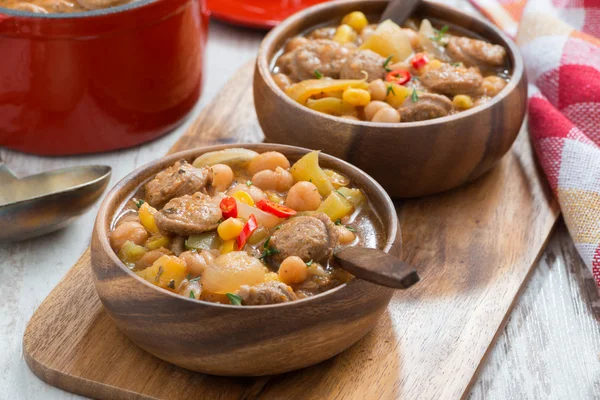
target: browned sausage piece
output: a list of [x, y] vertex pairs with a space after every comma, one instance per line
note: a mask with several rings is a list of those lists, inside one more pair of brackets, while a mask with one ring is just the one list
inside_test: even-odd
[[155, 214], [156, 224], [161, 232], [170, 233], [185, 236], [196, 234], [216, 229], [222, 217], [222, 213], [219, 206], [219, 202], [220, 198], [213, 199], [204, 193], [199, 192], [192, 195], [186, 195], [173, 199], [166, 204], [163, 209]]
[[386, 71], [384, 67], [385, 58], [378, 54], [370, 50], [359, 50], [350, 55], [341, 70], [340, 78], [345, 79], [363, 79], [365, 75], [361, 72], [364, 71], [368, 74], [367, 82], [379, 79], [385, 79]]
[[282, 73], [286, 74], [295, 82], [310, 79], [315, 79], [315, 70], [318, 70], [323, 76], [337, 79], [340, 75], [340, 71], [351, 51], [350, 49], [334, 41], [325, 39], [319, 39], [310, 41], [296, 48], [295, 50], [285, 54], [278, 59], [277, 63]]
[[339, 237], [338, 231], [335, 226], [325, 214], [320, 213], [313, 216], [303, 216], [293, 218], [281, 225], [280, 229], [276, 230], [270, 240], [269, 245], [279, 252], [272, 257], [275, 261], [280, 262], [290, 256], [297, 256], [306, 262], [313, 260], [316, 262], [321, 262], [325, 261], [331, 257], [334, 248], [338, 245]]
[[452, 36], [446, 48], [449, 56], [458, 61], [462, 62], [467, 66], [498, 67], [505, 65], [506, 51], [502, 46], [493, 44], [480, 40], [463, 37]]
[[417, 102], [413, 102], [410, 97], [406, 100], [398, 110], [401, 117], [401, 121], [406, 122], [411, 122], [427, 120], [447, 116], [453, 108], [452, 102], [445, 96], [431, 93], [421, 93]]
[[262, 305], [282, 303], [298, 299], [296, 295], [291, 288], [282, 282], [272, 281], [252, 286], [245, 285], [240, 287], [238, 294], [242, 299], [242, 305]]
[[432, 92], [453, 96], [459, 94], [476, 94], [481, 92], [483, 79], [477, 68], [466, 68], [458, 66], [454, 66], [443, 63], [441, 67], [428, 69], [425, 73], [421, 75], [420, 80], [425, 88]]
[[145, 185], [146, 199], [150, 205], [156, 208], [161, 208], [171, 199], [185, 195], [190, 195], [199, 191], [205, 191], [211, 185], [213, 177], [212, 171], [209, 167], [197, 168], [194, 167], [184, 160], [180, 160], [170, 167], [161, 172]]

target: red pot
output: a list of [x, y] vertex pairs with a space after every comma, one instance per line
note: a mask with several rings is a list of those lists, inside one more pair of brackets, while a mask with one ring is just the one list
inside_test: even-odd
[[60, 155], [106, 151], [133, 146], [154, 139], [177, 126], [197, 102], [201, 92], [203, 57], [208, 26], [208, 13], [203, 0], [142, 0], [125, 6], [85, 13], [40, 15], [3, 9], [0, 14], [0, 145], [25, 152], [47, 155]]

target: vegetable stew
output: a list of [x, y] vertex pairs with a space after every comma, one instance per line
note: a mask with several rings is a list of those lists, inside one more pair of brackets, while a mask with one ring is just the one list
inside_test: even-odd
[[483, 104], [498, 94], [511, 79], [506, 50], [502, 47], [476, 38], [462, 36], [445, 25], [434, 28], [429, 20], [409, 20], [402, 28], [390, 20], [371, 25], [363, 12], [353, 12], [343, 17], [339, 25], [316, 28], [303, 35], [291, 38], [274, 61], [272, 75], [275, 82], [292, 99], [313, 110], [347, 119], [387, 123], [423, 121], [451, 115]]
[[363, 246], [381, 249], [383, 245], [381, 222], [372, 211], [364, 194], [349, 178], [337, 171], [320, 167], [318, 151], [310, 152], [292, 164], [285, 155], [273, 151], [260, 154], [247, 149], [235, 148], [203, 154], [191, 164], [182, 159], [145, 183], [115, 216], [109, 237], [111, 246], [122, 262], [142, 278], [155, 285], [183, 296], [206, 301], [245, 306], [281, 303], [309, 297], [336, 287], [352, 279], [350, 274], [337, 267], [331, 257], [337, 246]]

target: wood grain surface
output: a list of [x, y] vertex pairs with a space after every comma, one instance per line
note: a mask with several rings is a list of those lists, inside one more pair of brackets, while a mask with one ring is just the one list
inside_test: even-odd
[[[217, 378], [192, 373], [160, 361], [138, 349], [117, 331], [101, 306], [91, 284], [88, 253], [73, 267], [34, 315], [25, 333], [23, 348], [26, 360], [32, 371], [49, 383], [89, 397], [156, 398], [188, 398], [192, 395], [209, 398], [364, 398], [365, 393], [382, 398], [458, 398], [466, 395], [487, 352], [505, 322], [512, 305], [549, 235], [558, 215], [556, 205], [539, 178], [527, 136], [522, 134], [513, 149], [493, 171], [466, 187], [442, 195], [397, 204], [404, 236], [405, 259], [416, 267], [423, 281], [409, 290], [396, 294], [376, 328], [355, 346], [333, 359], [304, 370], [270, 378], [252, 379]], [[173, 150], [180, 150], [211, 142], [257, 141], [261, 139], [251, 102], [251, 66], [246, 65], [203, 112]], [[232, 104], [232, 95], [243, 100]]]

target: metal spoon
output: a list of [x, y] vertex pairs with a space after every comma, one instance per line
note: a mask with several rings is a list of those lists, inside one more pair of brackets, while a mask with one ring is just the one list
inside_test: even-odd
[[399, 289], [405, 289], [410, 287], [419, 281], [419, 276], [412, 266], [391, 255], [380, 250], [361, 247], [347, 247], [334, 252], [334, 258], [341, 268], [349, 272], [358, 278], [383, 286]]
[[397, 24], [400, 25], [409, 17], [420, 3], [421, 0], [391, 0], [381, 16], [380, 22], [390, 19]]
[[17, 241], [43, 235], [64, 227], [87, 210], [104, 191], [109, 181], [111, 173], [111, 168], [107, 166], [89, 166], [65, 168], [19, 179], [0, 160], [0, 242]]

